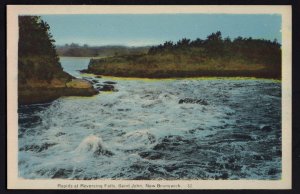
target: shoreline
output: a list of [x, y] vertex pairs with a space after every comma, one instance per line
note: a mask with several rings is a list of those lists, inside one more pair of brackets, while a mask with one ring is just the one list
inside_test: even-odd
[[91, 97], [97, 94], [99, 92], [97, 92], [93, 89], [89, 89], [69, 88], [27, 88], [25, 89], [20, 89], [18, 93], [18, 104], [21, 105], [27, 105], [43, 103], [49, 103], [61, 97], [69, 97], [73, 96], [82, 97]]
[[72, 81], [67, 82], [62, 85], [58, 87], [54, 87], [56, 86], [50, 84], [45, 86], [33, 86], [27, 85], [19, 86], [18, 89], [18, 104], [21, 105], [25, 105], [41, 103], [46, 103], [51, 102], [61, 97], [66, 96], [80, 96], [89, 97], [95, 95], [99, 93], [93, 86], [92, 84], [84, 80], [80, 79], [72, 79]]
[[107, 58], [104, 56], [96, 56], [92, 57], [86, 56], [57, 56], [60, 58], [72, 58], [79, 59], [77, 58], [88, 59], [98, 59]]
[[[281, 79], [269, 78], [245, 77], [240, 76], [234, 77], [229, 77], [215, 76], [211, 76], [193, 77], [179, 77], [161, 78], [155, 78], [137, 77], [121, 77], [109, 75], [101, 75], [103, 79], [104, 78], [114, 80], [126, 80], [130, 81], [130, 80], [134, 81], [136, 80], [155, 81], [166, 81], [185, 80], [271, 80], [275, 82], [282, 82], [282, 80]], [[99, 75], [93, 74], [85, 74], [83, 75], [90, 76], [97, 76]]]
[[211, 72], [202, 72], [202, 75], [197, 72], [193, 72], [192, 74], [187, 73], [187, 74], [176, 72], [175, 74], [169, 73], [171, 74], [164, 73], [166, 74], [159, 74], [158, 76], [154, 74], [149, 75], [143, 74], [145, 75], [138, 74], [140, 75], [133, 75], [122, 73], [110, 74], [93, 72], [87, 69], [83, 70], [80, 70], [81, 75], [89, 75], [105, 77], [119, 78], [130, 79], [147, 79], [151, 80], [160, 79], [166, 79], [164, 80], [170, 79], [174, 80], [175, 79], [209, 79], [213, 78], [224, 79], [237, 79], [241, 78], [242, 79], [262, 79], [273, 80], [282, 81], [282, 76], [264, 76], [264, 74], [265, 73], [261, 72], [260, 75], [255, 75], [251, 74], [254, 72], [247, 72], [244, 74], [239, 74], [239, 72], [234, 72], [233, 74], [229, 75], [224, 74], [217, 72], [215, 72], [211, 74], [208, 74]]

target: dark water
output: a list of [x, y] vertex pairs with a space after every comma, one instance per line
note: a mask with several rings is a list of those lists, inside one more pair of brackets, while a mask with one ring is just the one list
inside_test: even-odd
[[76, 63], [79, 69], [83, 69], [87, 64], [88, 60], [84, 61], [71, 58], [64, 58], [61, 63], [67, 71], [79, 77], [83, 76], [101, 83], [108, 80], [117, 82], [115, 86], [118, 92], [103, 92], [96, 96], [88, 98], [73, 97], [61, 98], [49, 104], [32, 105], [19, 107], [19, 173], [21, 177], [33, 179], [46, 178], [86, 179], [240, 179], [280, 179], [281, 175], [281, 83], [271, 80], [245, 79], [181, 79], [159, 80], [108, 78], [110, 77], [96, 78], [90, 76], [77, 74], [72, 64]]

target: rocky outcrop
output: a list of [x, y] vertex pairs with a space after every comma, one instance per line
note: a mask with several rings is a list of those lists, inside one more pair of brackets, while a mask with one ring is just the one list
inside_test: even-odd
[[18, 102], [20, 105], [29, 104], [43, 103], [50, 102], [59, 98], [63, 96], [93, 96], [99, 92], [92, 86], [92, 84], [85, 80], [79, 79], [72, 79], [71, 81], [65, 82], [62, 80], [54, 80], [47, 84], [37, 80], [35, 85], [34, 81], [29, 81], [27, 84], [19, 86]]
[[18, 102], [20, 105], [25, 104], [43, 103], [52, 101], [62, 96], [91, 96], [98, 93], [91, 84], [83, 80], [76, 79], [72, 76], [65, 72], [64, 72], [55, 49], [54, 41], [50, 32], [50, 26], [38, 16], [18, 16], [19, 26], [18, 57]]
[[91, 88], [93, 87], [91, 83], [88, 81], [81, 79], [72, 79], [71, 81], [66, 83], [66, 87], [69, 88], [75, 88], [86, 89]]
[[103, 85], [96, 88], [100, 91], [117, 91], [113, 85], [110, 85], [106, 84], [108, 85]]

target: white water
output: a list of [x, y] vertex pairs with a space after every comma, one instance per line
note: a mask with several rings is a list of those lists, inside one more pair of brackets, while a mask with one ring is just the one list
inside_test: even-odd
[[[33, 179], [46, 178], [88, 179], [100, 179], [104, 178], [121, 179], [281, 179], [281, 83], [270, 80], [242, 79], [235, 80], [225, 79], [177, 79], [169, 80], [117, 79], [106, 77], [101, 78], [87, 77], [102, 83], [106, 81], [116, 81], [115, 87], [119, 92], [107, 93], [103, 92], [93, 97], [66, 97], [47, 104], [21, 106], [19, 110], [19, 173], [21, 177]], [[77, 77], [83, 76], [75, 70], [86, 68], [89, 59], [63, 58], [61, 62], [66, 71]], [[205, 100], [207, 104], [178, 103], [186, 98]]]

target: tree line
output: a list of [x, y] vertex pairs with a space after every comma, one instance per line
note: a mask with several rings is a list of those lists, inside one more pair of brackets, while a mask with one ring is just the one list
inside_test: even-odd
[[130, 47], [118, 45], [104, 46], [90, 46], [87, 44], [81, 45], [74, 43], [70, 43], [72, 44], [66, 44], [61, 46], [57, 46], [56, 51], [57, 49], [57, 53], [61, 56], [65, 56], [84, 57], [94, 57], [101, 56], [99, 57], [116, 56], [123, 55], [140, 54], [144, 54], [148, 52], [149, 48], [149, 47], [146, 46], [142, 47]]
[[261, 63], [273, 65], [277, 66], [281, 64], [281, 46], [276, 39], [273, 41], [261, 39], [254, 39], [250, 37], [248, 38], [238, 37], [232, 40], [229, 37], [223, 38], [221, 33], [222, 32], [218, 31], [209, 35], [208, 35], [206, 39], [202, 39], [198, 38], [195, 40], [184, 38], [180, 40], [175, 43], [171, 41], [167, 41], [164, 43], [157, 46], [154, 46], [149, 49], [148, 54], [152, 55], [166, 53], [177, 54], [175, 53], [191, 52], [199, 55], [203, 57], [214, 58], [221, 58], [229, 60], [233, 58], [238, 59], [246, 60], [250, 63]]

